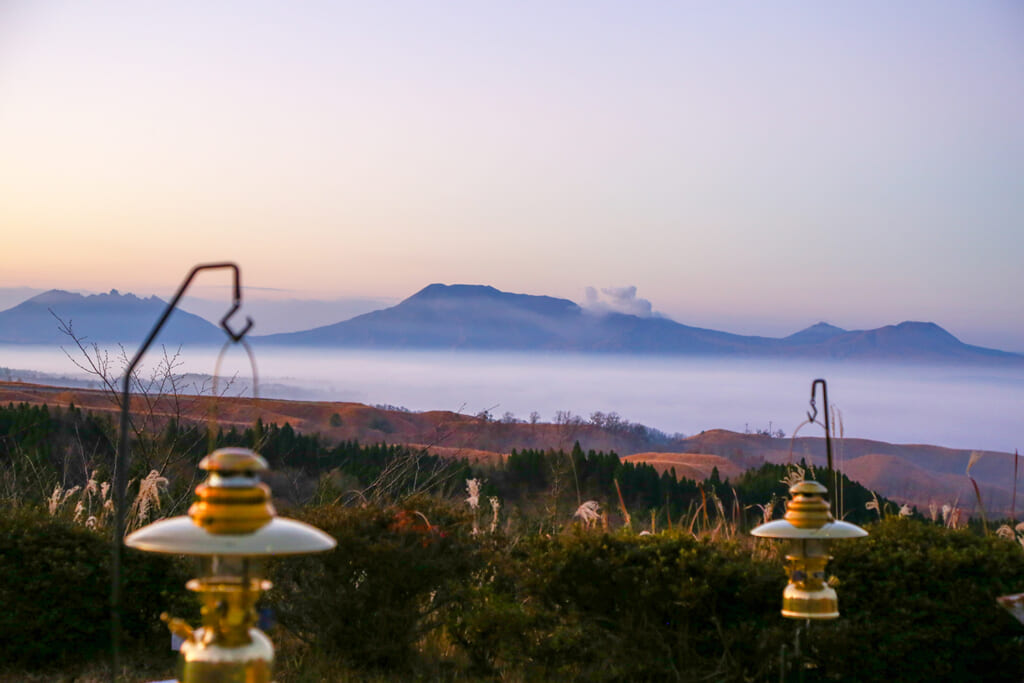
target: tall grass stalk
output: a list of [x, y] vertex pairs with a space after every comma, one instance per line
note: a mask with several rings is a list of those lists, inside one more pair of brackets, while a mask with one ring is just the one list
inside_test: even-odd
[[983, 454], [977, 451], [972, 452], [966, 469], [966, 473], [974, 489], [976, 496], [985, 534], [988, 535], [988, 531], [987, 517], [981, 494], [979, 485], [970, 473], [972, 468], [981, 458]]
[[831, 426], [833, 433], [833, 441], [835, 446], [837, 458], [833, 477], [835, 484], [832, 494], [836, 498], [837, 508], [837, 518], [842, 519], [845, 513], [844, 492], [842, 472], [844, 463], [844, 449], [845, 431], [842, 412], [839, 408], [831, 405], [832, 415]]
[[1018, 469], [1018, 465], [1019, 455], [1017, 450], [1015, 448], [1014, 459], [1014, 472], [1011, 505], [1011, 521], [1016, 524], [1015, 511], [1015, 507], [1017, 491]]
[[631, 517], [625, 505], [618, 480], [614, 478], [614, 481], [619, 501], [620, 509], [622, 513], [625, 525], [631, 529]]

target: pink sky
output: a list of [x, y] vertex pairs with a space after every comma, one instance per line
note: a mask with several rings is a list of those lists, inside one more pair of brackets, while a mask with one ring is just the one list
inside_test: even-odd
[[824, 319], [846, 328], [873, 327], [906, 319], [933, 320], [969, 342], [1024, 350], [1024, 276], [1024, 11], [1014, 2], [704, 3], [369, 3], [177, 2], [156, 6], [120, 1], [38, 3], [25, 1], [0, 6], [0, 286], [169, 293], [194, 263], [231, 258], [242, 265], [247, 283], [308, 297], [405, 297], [431, 282], [487, 283], [503, 290], [584, 299], [584, 288], [632, 285], [660, 311], [682, 322], [745, 332], [785, 333]]

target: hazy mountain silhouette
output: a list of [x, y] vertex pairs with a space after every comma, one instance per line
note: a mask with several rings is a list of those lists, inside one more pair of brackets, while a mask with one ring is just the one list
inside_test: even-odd
[[590, 312], [567, 299], [502, 292], [490, 286], [433, 284], [394, 306], [307, 331], [255, 337], [262, 344], [390, 349], [541, 350], [560, 351], [732, 355], [801, 358], [920, 361], [993, 362], [1024, 362], [1024, 355], [966, 345], [934, 323], [908, 322], [867, 331], [848, 331], [822, 322], [782, 339], [739, 335], [684, 325], [662, 317]]
[[[934, 323], [907, 322], [871, 330], [849, 331], [822, 322], [784, 338], [746, 336], [684, 325], [663, 317], [590, 311], [567, 299], [502, 292], [490, 286], [432, 284], [396, 305], [329, 325], [299, 332], [249, 337], [259, 344], [392, 350], [417, 349], [556, 351], [719, 355], [760, 357], [877, 360], [973, 363], [1024, 362], [1024, 356], [965, 344]], [[125, 343], [130, 348], [138, 347], [167, 305], [157, 297], [142, 298], [116, 292], [87, 296], [53, 289], [0, 313], [0, 343], [48, 344], [70, 342], [60, 330], [54, 314], [71, 325], [76, 334], [92, 343]], [[220, 344], [227, 338], [217, 326], [198, 316], [177, 309], [157, 340], [167, 344]]]
[[258, 337], [261, 342], [292, 345], [359, 346], [387, 349], [432, 348], [488, 350], [533, 350], [663, 352], [714, 352], [720, 348], [750, 343], [754, 338], [684, 326], [664, 318], [643, 318], [621, 314], [596, 314], [588, 312], [572, 301], [550, 297], [507, 293], [488, 286], [432, 284], [393, 307], [365, 314], [345, 321], [303, 332]]
[[[56, 316], [70, 325], [75, 335], [91, 343], [124, 343], [130, 348], [139, 347], [168, 304], [156, 297], [142, 298], [112, 290], [108, 293], [88, 296], [60, 290], [49, 290], [0, 313], [0, 342], [24, 344], [65, 344], [72, 341], [60, 330]], [[170, 345], [187, 344], [220, 344], [227, 339], [225, 333], [216, 326], [200, 317], [178, 309], [171, 315], [156, 341]]]

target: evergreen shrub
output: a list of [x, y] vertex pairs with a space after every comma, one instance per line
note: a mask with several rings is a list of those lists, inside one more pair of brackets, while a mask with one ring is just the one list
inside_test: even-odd
[[[3, 665], [32, 669], [82, 663], [106, 654], [110, 648], [110, 563], [111, 549], [108, 536], [34, 510], [13, 509], [0, 516], [0, 640], [4, 650]], [[165, 609], [187, 617], [194, 608], [184, 586], [188, 578], [187, 565], [174, 558], [126, 551], [122, 564], [125, 597], [122, 621], [126, 649], [163, 652], [169, 649], [169, 635], [158, 617]]]
[[492, 575], [477, 584], [466, 610], [450, 613], [451, 631], [478, 665], [488, 660], [494, 670], [520, 670], [539, 680], [737, 680], [762, 678], [773, 665], [787, 632], [777, 613], [785, 578], [776, 562], [752, 559], [749, 550], [732, 541], [697, 540], [687, 534], [671, 533], [639, 537], [625, 531], [609, 534], [582, 532], [552, 538], [534, 537], [506, 549], [503, 566], [492, 569]]
[[807, 642], [824, 678], [838, 680], [883, 680], [896, 678], [902, 681], [1019, 681], [1024, 679], [1024, 627], [995, 603], [999, 595], [1024, 592], [1024, 553], [1018, 543], [991, 535], [982, 537], [966, 530], [951, 530], [935, 524], [907, 519], [890, 518], [867, 527], [870, 534], [867, 538], [833, 544], [831, 568], [839, 577], [840, 619], [813, 629]]
[[275, 587], [266, 595], [282, 627], [323, 654], [336, 657], [349, 667], [406, 670], [414, 663], [417, 642], [440, 625], [437, 615], [448, 605], [480, 561], [470, 534], [471, 520], [464, 510], [429, 497], [414, 497], [399, 505], [350, 508], [335, 506], [305, 510], [301, 518], [330, 534], [339, 542], [334, 550], [324, 553], [276, 560], [270, 572]]
[[[839, 577], [840, 619], [813, 623], [783, 618], [779, 613], [785, 577], [779, 560], [760, 559], [751, 542], [701, 540], [670, 533], [639, 537], [623, 531], [610, 534], [582, 531], [550, 538], [534, 537], [493, 549], [486, 569], [466, 594], [464, 608], [448, 612], [449, 630], [478, 669], [544, 680], [760, 680], [851, 681], [898, 680], [1018, 681], [1024, 678], [1024, 627], [995, 604], [996, 596], [1024, 591], [1024, 553], [1014, 541], [949, 529], [918, 520], [892, 518], [870, 526], [869, 538], [833, 543], [829, 572]], [[781, 543], [757, 542], [774, 554], [783, 550]], [[778, 670], [785, 649], [785, 671]]]

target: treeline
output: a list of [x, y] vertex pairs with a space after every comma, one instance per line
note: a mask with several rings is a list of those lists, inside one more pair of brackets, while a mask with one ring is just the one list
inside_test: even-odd
[[72, 403], [65, 409], [43, 405], [17, 404], [11, 403], [4, 407], [0, 406], [0, 463], [9, 464], [19, 460], [23, 467], [36, 471], [40, 477], [45, 473], [62, 475], [76, 463], [80, 472], [83, 458], [110, 465], [117, 448], [113, 439], [114, 428], [109, 419], [84, 412]]
[[[364, 445], [354, 440], [330, 444], [318, 434], [300, 434], [290, 425], [264, 424], [260, 419], [246, 429], [218, 427], [215, 433], [202, 423], [184, 423], [172, 418], [157, 434], [135, 433], [128, 479], [141, 479], [154, 468], [174, 480], [176, 474], [187, 483], [201, 458], [214, 449], [229, 446], [249, 447], [261, 453], [274, 471], [285, 472], [313, 481], [330, 472], [341, 472], [360, 488], [370, 487], [386, 476], [388, 492], [395, 497], [418, 489], [447, 494], [464, 486], [464, 479], [475, 476], [466, 461], [449, 461], [409, 447], [381, 443]], [[9, 494], [24, 502], [42, 502], [58, 484], [65, 489], [86, 485], [89, 479], [110, 482], [117, 446], [117, 428], [110, 416], [87, 413], [72, 404], [67, 408], [11, 403], [0, 407], [0, 470], [9, 472], [8, 479], [20, 489]], [[440, 491], [439, 483], [446, 483], [448, 491]]]
[[[134, 443], [130, 478], [144, 477], [156, 463], [170, 463], [186, 475], [210, 449], [228, 446], [250, 447], [260, 452], [275, 472], [290, 472], [314, 482], [329, 474], [343, 475], [354, 488], [384, 487], [391, 497], [426, 490], [450, 497], [463, 494], [466, 479], [477, 478], [483, 482], [482, 495], [496, 497], [528, 514], [554, 501], [562, 509], [593, 499], [621, 520], [623, 508], [632, 515], [655, 513], [667, 524], [699, 509], [707, 517], [721, 517], [749, 526], [762, 517], [763, 507], [786, 498], [789, 466], [770, 464], [748, 471], [734, 481], [723, 480], [715, 468], [703, 483], [677, 477], [673, 468], [660, 474], [649, 464], [623, 461], [615, 452], [583, 451], [578, 441], [570, 452], [532, 449], [515, 450], [497, 466], [471, 465], [465, 460], [449, 460], [401, 445], [362, 444], [354, 439], [331, 444], [320, 435], [298, 433], [290, 424], [256, 422], [248, 428], [220, 427], [212, 434], [207, 425], [170, 420], [158, 435], [141, 435]], [[0, 409], [0, 465], [31, 470], [36, 490], [45, 493], [55, 485], [84, 485], [87, 476], [108, 481], [116, 448], [116, 431], [109, 417], [90, 414], [72, 405], [65, 409], [14, 403]], [[841, 475], [841, 488], [847, 520], [862, 524], [878, 516], [864, 507], [871, 499], [895, 512], [900, 507]], [[833, 489], [831, 472], [819, 469], [812, 475]], [[798, 465], [810, 475], [808, 465]]]

